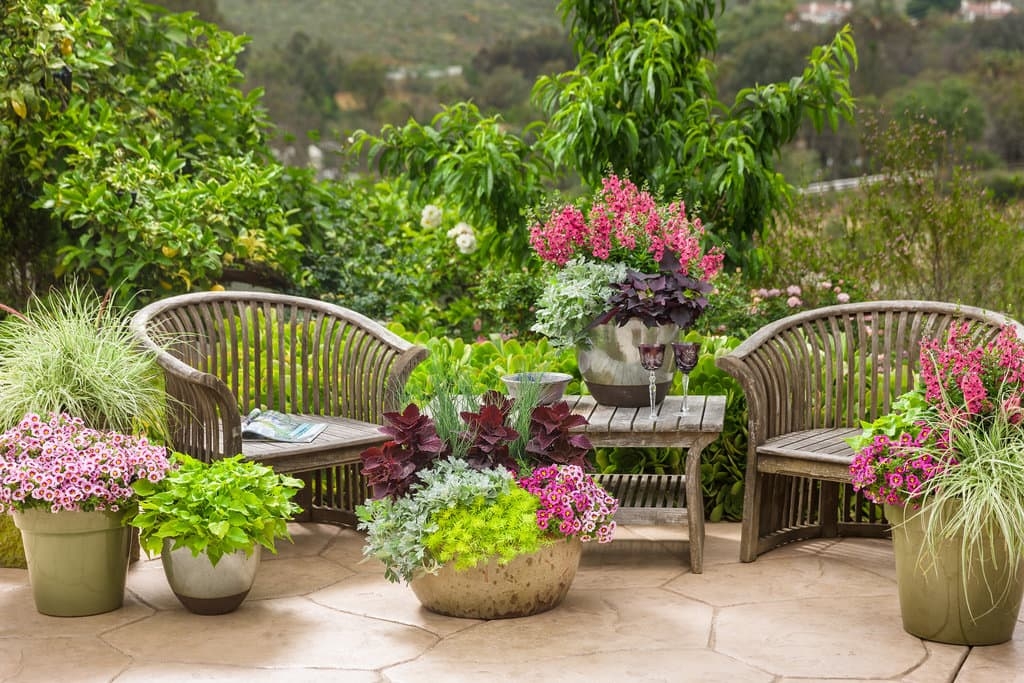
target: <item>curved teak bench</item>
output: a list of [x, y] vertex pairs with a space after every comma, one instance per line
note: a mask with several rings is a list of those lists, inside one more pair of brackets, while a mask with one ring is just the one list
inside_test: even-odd
[[765, 325], [730, 353], [716, 359], [717, 366], [737, 379], [745, 392], [749, 411], [749, 440], [746, 470], [740, 560], [750, 563], [760, 554], [785, 543], [818, 537], [887, 535], [888, 527], [879, 508], [852, 491], [848, 467], [854, 453], [844, 440], [861, 432], [861, 420], [870, 421], [888, 412], [894, 399], [914, 386], [918, 373], [920, 340], [944, 335], [953, 322], [967, 321], [977, 342], [992, 340], [1004, 324], [1013, 324], [1024, 337], [1024, 327], [1003, 315], [968, 306], [926, 301], [880, 301], [831, 306], [800, 313]]
[[[145, 306], [136, 313], [131, 324], [136, 337], [154, 351], [164, 372], [168, 402], [171, 447], [205, 461], [242, 453], [284, 472], [302, 473], [307, 483], [302, 502], [308, 520], [354, 523], [354, 506], [363, 503], [369, 494], [358, 464], [360, 451], [387, 439], [378, 429], [385, 411], [400, 410], [399, 401], [410, 372], [427, 356], [428, 350], [405, 341], [376, 322], [352, 310], [315, 300], [263, 292], [202, 292], [171, 297]], [[271, 409], [329, 425], [311, 444], [241, 440], [241, 418], [254, 408]]]

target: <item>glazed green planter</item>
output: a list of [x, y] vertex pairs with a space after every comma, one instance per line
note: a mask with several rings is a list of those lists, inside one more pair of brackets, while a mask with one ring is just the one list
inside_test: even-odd
[[123, 525], [124, 512], [88, 512], [66, 511], [54, 513], [44, 509], [34, 508], [13, 513], [14, 522], [20, 530], [25, 550], [31, 587], [37, 611], [46, 615], [66, 617], [99, 614], [120, 608], [123, 602], [129, 554], [130, 528]]
[[943, 540], [934, 558], [930, 553], [921, 554], [927, 521], [934, 512], [926, 507], [920, 515], [898, 507], [886, 505], [885, 513], [892, 526], [898, 590], [903, 626], [908, 633], [927, 640], [960, 645], [991, 645], [1009, 641], [1013, 635], [1024, 593], [1024, 558], [1010, 558], [1000, 538], [991, 545], [995, 554], [986, 557], [984, 562], [977, 557], [962, 558], [960, 536]]
[[568, 592], [574, 579], [581, 556], [582, 542], [576, 538], [557, 541], [532, 553], [517, 556], [505, 565], [494, 559], [470, 569], [458, 570], [450, 563], [442, 566], [437, 574], [424, 573], [412, 579], [410, 586], [422, 605], [430, 611], [448, 616], [478, 619], [496, 619], [528, 616], [549, 610], [560, 604]]

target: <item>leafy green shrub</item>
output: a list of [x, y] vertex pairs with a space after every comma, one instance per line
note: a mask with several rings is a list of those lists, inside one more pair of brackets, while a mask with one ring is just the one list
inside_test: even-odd
[[265, 136], [269, 129], [259, 105], [260, 92], [242, 93], [235, 61], [247, 41], [187, 14], [170, 14], [134, 0], [77, 0], [61, 3], [17, 0], [6, 4], [0, 44], [0, 101], [0, 244], [10, 246], [8, 272], [24, 261], [21, 279], [0, 278], [19, 285], [18, 298], [66, 272], [85, 274], [126, 296], [139, 290], [184, 291], [218, 282], [225, 268], [270, 270], [286, 281], [294, 275], [305, 247], [300, 230], [278, 198], [277, 183], [283, 169], [271, 159]]
[[130, 523], [139, 530], [142, 546], [152, 555], [160, 554], [165, 538], [173, 541], [171, 549], [188, 548], [194, 556], [205, 551], [214, 567], [224, 555], [241, 550], [250, 555], [257, 544], [275, 553], [276, 538], [290, 539], [287, 522], [302, 510], [291, 499], [303, 485], [299, 479], [277, 473], [268, 466], [247, 460], [241, 455], [205, 463], [177, 452], [174, 456], [176, 467], [157, 483], [141, 478], [132, 485], [138, 495], [139, 510]]
[[705, 334], [724, 335], [745, 338], [766, 324], [790, 315], [822, 306], [864, 300], [862, 290], [848, 279], [837, 276], [828, 276], [799, 269], [798, 265], [785, 264], [785, 267], [774, 267], [771, 277], [781, 285], [756, 287], [746, 281], [743, 272], [738, 269], [731, 273], [724, 273], [716, 280], [714, 293], [709, 297], [711, 302], [704, 316], [697, 321], [697, 328]]
[[1018, 309], [1024, 293], [1024, 243], [1020, 238], [1020, 210], [1001, 206], [980, 186], [971, 169], [963, 165], [963, 145], [956, 135], [936, 128], [928, 120], [888, 121], [876, 116], [867, 120], [865, 146], [872, 160], [871, 170], [885, 180], [864, 183], [829, 205], [812, 197], [804, 201], [790, 224], [766, 240], [776, 264], [789, 264], [809, 272], [842, 273], [847, 282], [871, 284], [867, 296], [879, 299], [892, 298], [931, 299], [957, 302], [1010, 313]]

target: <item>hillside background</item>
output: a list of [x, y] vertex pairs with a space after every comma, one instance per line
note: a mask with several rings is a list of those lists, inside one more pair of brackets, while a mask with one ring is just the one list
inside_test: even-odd
[[[311, 142], [326, 150], [341, 147], [352, 129], [378, 130], [384, 124], [402, 124], [411, 117], [426, 122], [446, 104], [471, 98], [485, 113], [499, 113], [512, 127], [521, 127], [543, 116], [529, 102], [530, 89], [538, 75], [570, 70], [576, 62], [554, 0], [163, 0], [158, 3], [177, 11], [190, 10], [252, 40], [241, 62], [248, 88], [263, 87], [265, 105], [282, 134], [274, 145], [289, 162], [306, 164]], [[845, 22], [852, 24], [861, 62], [852, 80], [853, 92], [865, 110], [922, 114], [947, 129], [957, 129], [973, 147], [975, 163], [984, 168], [1017, 168], [1024, 160], [1024, 0], [1011, 0], [1016, 12], [998, 20], [965, 21], [956, 14], [957, 0], [855, 0]], [[798, 21], [800, 7], [797, 2], [770, 0], [730, 0], [717, 22], [720, 44], [716, 60], [721, 101], [730, 104], [737, 90], [755, 83], [786, 81], [800, 73], [812, 48], [829, 40], [840, 25]], [[808, 128], [780, 159], [780, 168], [794, 184], [859, 174], [862, 160], [858, 128], [847, 126], [836, 133], [820, 134]]]

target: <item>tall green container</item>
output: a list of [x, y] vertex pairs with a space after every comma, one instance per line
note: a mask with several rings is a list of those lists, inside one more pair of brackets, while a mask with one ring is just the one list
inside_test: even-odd
[[107, 612], [120, 608], [123, 602], [129, 554], [130, 528], [123, 525], [124, 512], [91, 512], [63, 511], [54, 513], [44, 509], [34, 508], [13, 513], [14, 522], [21, 532], [27, 560], [30, 582], [37, 611], [50, 616], [85, 616]]
[[963, 558], [961, 536], [943, 539], [935, 554], [921, 552], [928, 520], [936, 512], [930, 506], [919, 513], [907, 512], [904, 508], [885, 505], [885, 515], [892, 524], [899, 600], [904, 629], [911, 634], [927, 640], [960, 645], [991, 645], [1009, 641], [1013, 636], [1024, 593], [1024, 558], [1010, 557], [1001, 536], [994, 539], [984, 559], [977, 556]]

